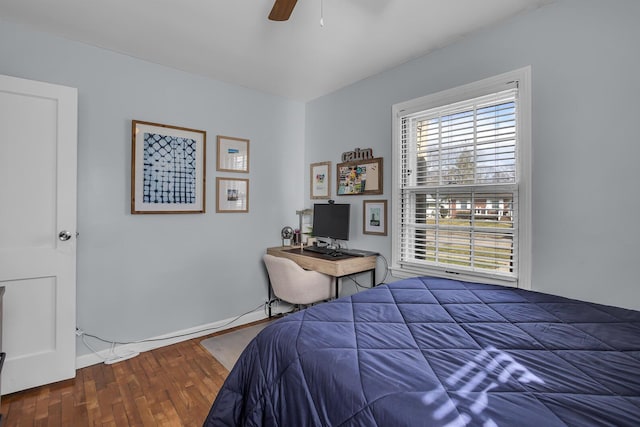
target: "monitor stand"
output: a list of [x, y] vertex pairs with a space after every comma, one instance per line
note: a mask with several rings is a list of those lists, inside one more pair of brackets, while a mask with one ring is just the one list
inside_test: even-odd
[[317, 246], [325, 246], [330, 249], [335, 249], [339, 246], [336, 245], [336, 240], [331, 238], [323, 237], [319, 237], [315, 240], [317, 241]]

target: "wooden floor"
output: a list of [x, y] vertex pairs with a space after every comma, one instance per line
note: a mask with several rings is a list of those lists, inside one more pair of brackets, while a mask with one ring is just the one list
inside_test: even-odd
[[3, 396], [1, 400], [2, 427], [31, 426], [62, 426], [66, 427], [103, 426], [201, 426], [228, 372], [199, 342], [217, 334], [213, 334], [145, 352], [134, 358], [110, 365], [98, 364], [78, 370], [75, 379]]

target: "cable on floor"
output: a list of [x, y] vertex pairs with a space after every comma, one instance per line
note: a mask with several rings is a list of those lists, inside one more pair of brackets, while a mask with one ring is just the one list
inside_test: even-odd
[[85, 336], [90, 337], [102, 342], [107, 343], [112, 345], [112, 351], [116, 344], [120, 345], [144, 343], [147, 342], [152, 342], [163, 341], [176, 338], [180, 338], [190, 336], [198, 333], [217, 330], [225, 327], [245, 316], [254, 312], [263, 307], [264, 303], [262, 303], [253, 309], [237, 316], [229, 321], [221, 325], [213, 327], [209, 327], [187, 333], [168, 336], [160, 338], [152, 338], [134, 341], [126, 341], [108, 340], [99, 336], [85, 332], [82, 332], [82, 342], [94, 353], [100, 357], [104, 361], [108, 360], [98, 354], [98, 352], [91, 347], [85, 340]]

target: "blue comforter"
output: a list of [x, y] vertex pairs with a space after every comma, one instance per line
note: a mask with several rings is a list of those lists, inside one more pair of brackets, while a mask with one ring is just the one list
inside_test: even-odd
[[487, 285], [424, 277], [404, 280], [369, 290], [284, 317], [266, 328], [250, 343], [233, 369], [216, 398], [204, 426], [433, 426], [640, 426], [640, 312], [583, 302], [534, 292]]

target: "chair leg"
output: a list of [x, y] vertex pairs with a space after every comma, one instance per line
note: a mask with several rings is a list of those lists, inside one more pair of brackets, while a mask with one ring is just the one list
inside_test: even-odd
[[281, 300], [278, 298], [272, 298], [265, 303], [267, 308], [269, 318], [273, 317], [272, 310], [272, 304], [275, 303], [279, 302]]

